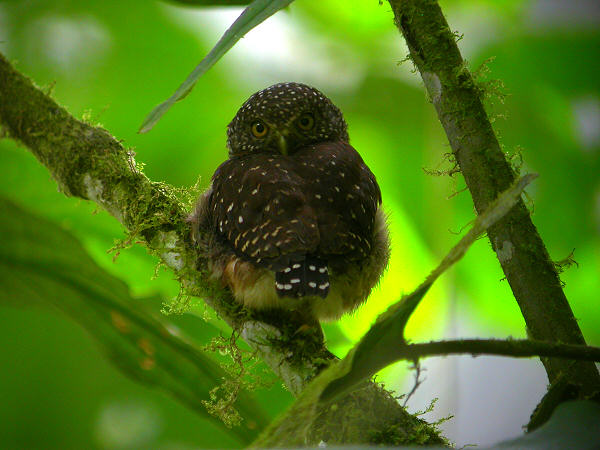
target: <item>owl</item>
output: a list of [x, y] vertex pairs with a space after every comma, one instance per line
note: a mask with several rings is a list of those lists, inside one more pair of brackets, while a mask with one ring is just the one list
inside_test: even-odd
[[244, 103], [228, 126], [227, 133], [228, 158], [214, 173], [210, 187], [199, 199], [191, 218], [196, 238], [207, 254], [209, 273], [231, 290], [236, 300], [251, 309], [287, 309], [318, 320], [332, 320], [356, 308], [365, 301], [387, 265], [390, 251], [386, 218], [381, 208], [381, 193], [375, 177], [356, 150], [350, 145], [346, 123], [340, 110], [321, 92], [304, 84], [290, 82], [276, 84], [254, 94]]

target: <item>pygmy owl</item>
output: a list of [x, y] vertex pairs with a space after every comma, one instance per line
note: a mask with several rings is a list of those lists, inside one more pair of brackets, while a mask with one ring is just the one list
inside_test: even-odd
[[246, 307], [255, 309], [276, 308], [290, 309], [320, 320], [334, 319], [364, 303], [386, 266], [389, 258], [389, 240], [385, 216], [381, 209], [381, 193], [375, 177], [349, 142], [346, 123], [340, 110], [320, 91], [301, 83], [280, 83], [253, 94], [242, 106], [227, 128], [229, 157], [213, 174], [211, 187], [202, 195], [191, 218], [199, 243], [208, 254], [210, 273], [231, 289], [234, 297]]

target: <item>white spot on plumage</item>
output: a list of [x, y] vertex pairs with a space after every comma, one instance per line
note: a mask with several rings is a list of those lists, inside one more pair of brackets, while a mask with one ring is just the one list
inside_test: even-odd
[[297, 269], [301, 267], [301, 264], [293, 264], [292, 267], [293, 269]]
[[314, 271], [316, 270], [316, 266], [312, 265], [309, 265], [309, 270]]
[[328, 288], [329, 286], [329, 282], [325, 282], [325, 283], [319, 285], [319, 289], [324, 290]]
[[309, 287], [314, 288], [318, 285], [314, 282], [310, 282], [308, 283]]
[[327, 267], [321, 267], [320, 269], [319, 267], [319, 272], [322, 273], [328, 272], [327, 271]]
[[295, 279], [292, 279], [291, 278], [290, 283], [295, 284], [300, 283], [300, 279], [298, 278], [293, 278]]
[[240, 224], [243, 223], [243, 217], [241, 215], [238, 217], [238, 221]]

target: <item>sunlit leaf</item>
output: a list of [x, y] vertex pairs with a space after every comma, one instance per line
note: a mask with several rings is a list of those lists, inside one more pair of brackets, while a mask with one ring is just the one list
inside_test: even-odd
[[[214, 360], [183, 338], [177, 329], [162, 318], [151, 314], [130, 295], [127, 285], [97, 266], [81, 245], [71, 234], [49, 221], [30, 214], [0, 196], [0, 233], [2, 240], [0, 247], [0, 289], [11, 304], [28, 305], [33, 301], [42, 305], [51, 305], [68, 314], [96, 339], [115, 365], [138, 382], [162, 388], [200, 414], [209, 417], [222, 427], [224, 422], [209, 415], [203, 401], [209, 400], [209, 391], [222, 383], [226, 373]], [[249, 442], [266, 423], [265, 416], [252, 399], [241, 393], [235, 407], [246, 421], [228, 431], [243, 442]]]
[[201, 61], [180, 86], [171, 97], [154, 108], [144, 120], [139, 130], [140, 133], [144, 133], [150, 130], [174, 103], [184, 98], [193, 88], [198, 79], [211, 67], [240, 39], [249, 31], [256, 26], [278, 11], [288, 6], [294, 0], [255, 0], [250, 4], [236, 20], [206, 57]]
[[351, 368], [348, 373], [332, 381], [322, 393], [321, 400], [326, 401], [339, 395], [363, 379], [373, 375], [382, 368], [388, 365], [396, 359], [390, 357], [390, 350], [404, 343], [404, 329], [409, 318], [414, 310], [431, 286], [428, 282], [403, 299], [395, 310], [383, 320], [378, 320], [361, 340], [352, 353], [348, 355], [351, 359]]

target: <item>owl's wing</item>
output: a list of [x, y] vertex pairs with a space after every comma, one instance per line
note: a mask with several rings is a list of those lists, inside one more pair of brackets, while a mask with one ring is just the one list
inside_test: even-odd
[[292, 161], [285, 158], [264, 154], [255, 154], [230, 159], [220, 166], [213, 177], [212, 192], [208, 204], [214, 228], [218, 234], [232, 246], [238, 254], [258, 264], [276, 271], [286, 268], [296, 256], [314, 252], [319, 244], [319, 232], [317, 215], [308, 201], [304, 187], [305, 181], [295, 172]]
[[310, 206], [317, 216], [320, 238], [317, 255], [343, 255], [345, 259], [359, 260], [370, 254], [371, 249], [376, 212], [381, 202], [381, 192], [374, 176], [355, 149], [347, 143], [339, 141], [318, 144], [304, 148], [294, 155], [298, 162], [298, 174], [304, 179], [313, 181], [306, 184], [305, 192]]

